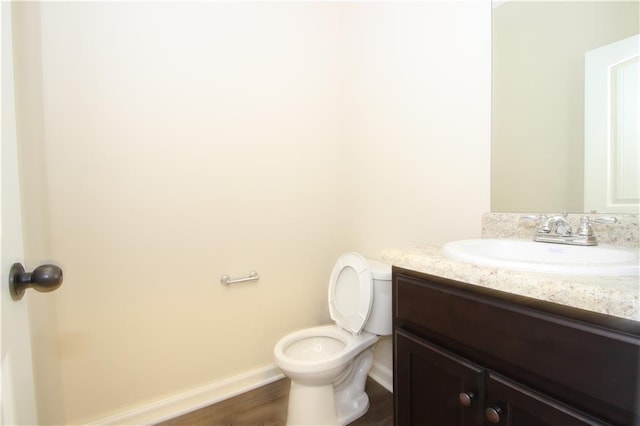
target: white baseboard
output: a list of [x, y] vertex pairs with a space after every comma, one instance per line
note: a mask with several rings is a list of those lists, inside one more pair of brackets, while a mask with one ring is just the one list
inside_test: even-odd
[[274, 364], [254, 370], [249, 371], [240, 375], [216, 382], [160, 400], [129, 409], [117, 414], [91, 422], [89, 425], [149, 425], [168, 420], [265, 385], [285, 377]]
[[390, 392], [393, 393], [393, 371], [387, 367], [378, 362], [374, 360], [372, 367], [369, 373], [370, 377]]
[[[270, 365], [213, 383], [163, 399], [126, 410], [111, 416], [90, 422], [89, 425], [150, 425], [174, 418], [276, 381], [285, 377], [275, 365]], [[386, 389], [392, 392], [393, 386], [393, 374], [391, 370], [378, 362], [374, 361], [369, 376]]]

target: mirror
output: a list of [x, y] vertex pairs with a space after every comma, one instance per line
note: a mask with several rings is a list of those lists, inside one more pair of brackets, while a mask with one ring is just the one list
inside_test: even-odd
[[[498, 212], [584, 212], [585, 129], [585, 53], [592, 50], [640, 33], [639, 1], [494, 1], [492, 15], [492, 156], [491, 211]], [[640, 163], [640, 154], [636, 144], [633, 162]], [[614, 214], [626, 211], [607, 211]], [[636, 142], [638, 128], [636, 115]]]

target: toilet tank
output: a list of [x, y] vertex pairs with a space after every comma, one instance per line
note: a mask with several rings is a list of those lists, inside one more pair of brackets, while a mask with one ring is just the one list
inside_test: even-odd
[[364, 330], [377, 335], [392, 335], [392, 304], [391, 265], [385, 264], [379, 261], [371, 259], [366, 259], [373, 279], [373, 295], [372, 306], [369, 318], [364, 328]]

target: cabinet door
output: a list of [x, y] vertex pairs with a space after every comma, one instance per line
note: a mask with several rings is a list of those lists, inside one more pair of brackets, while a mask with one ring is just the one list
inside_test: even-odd
[[605, 425], [609, 424], [601, 421], [523, 386], [493, 372], [489, 372], [487, 380], [487, 407], [485, 411], [487, 425], [495, 424], [513, 426], [566, 426]]
[[456, 355], [401, 330], [396, 330], [394, 334], [395, 346], [394, 367], [395, 405], [395, 426], [415, 425], [426, 426], [476, 426], [484, 424], [483, 414], [484, 398], [484, 369]]

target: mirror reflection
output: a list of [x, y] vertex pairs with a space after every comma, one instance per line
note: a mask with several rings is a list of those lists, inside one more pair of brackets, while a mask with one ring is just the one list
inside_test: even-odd
[[[585, 152], [585, 137], [593, 120], [589, 117], [585, 133], [585, 55], [640, 33], [640, 3], [636, 1], [570, 1], [564, 2], [508, 1], [494, 2], [492, 17], [492, 166], [491, 208], [497, 212], [573, 212], [592, 211], [618, 213], [638, 213], [639, 188], [637, 175], [640, 158], [638, 127], [638, 62], [636, 46], [636, 58], [623, 61], [624, 69], [617, 72], [621, 77], [618, 92], [626, 94], [616, 101], [613, 110], [604, 108], [604, 122], [626, 120], [615, 129], [618, 133], [601, 135], [598, 140], [610, 138], [611, 145], [596, 153]], [[627, 179], [617, 190], [626, 200], [606, 206], [591, 202], [589, 193], [585, 198], [585, 170], [593, 166], [585, 163], [585, 154], [589, 163], [595, 157], [618, 156], [617, 165], [603, 163], [600, 167], [614, 179]], [[606, 178], [595, 177], [595, 185], [606, 189], [612, 185]], [[620, 140], [624, 129], [624, 145]], [[587, 192], [592, 191], [590, 183]]]

